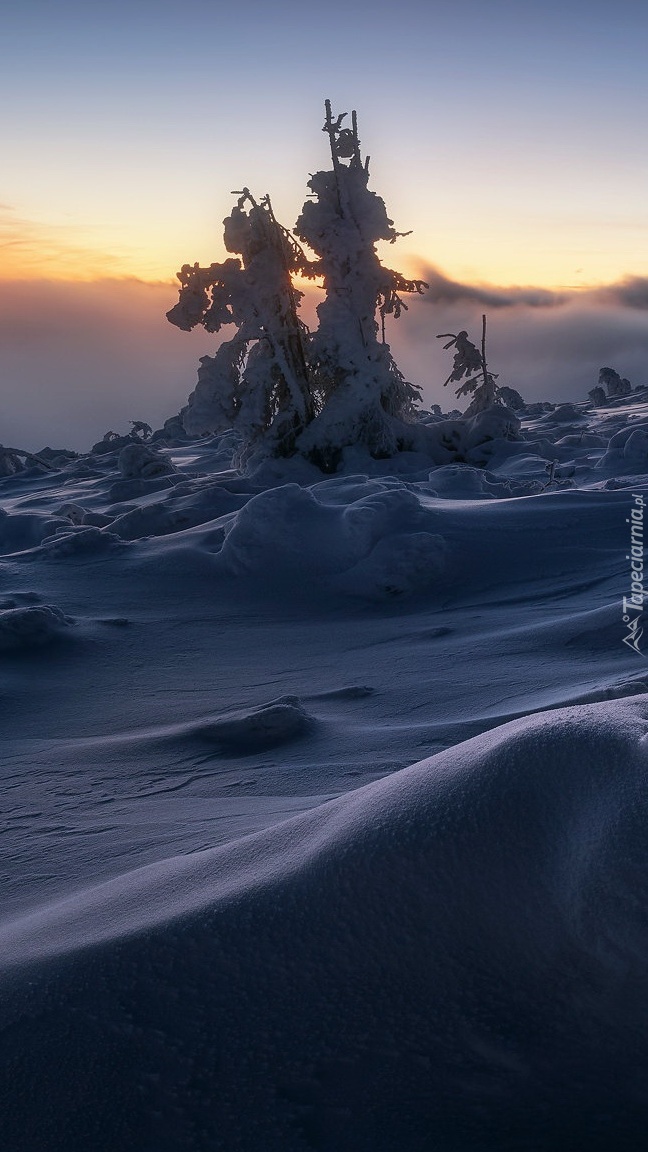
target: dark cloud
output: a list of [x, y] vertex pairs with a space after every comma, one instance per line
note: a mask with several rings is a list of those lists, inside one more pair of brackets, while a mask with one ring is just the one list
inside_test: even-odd
[[648, 277], [638, 277], [627, 277], [618, 283], [603, 287], [592, 292], [593, 298], [604, 304], [609, 304], [641, 310], [648, 310]]
[[423, 263], [418, 274], [429, 286], [425, 294], [425, 300], [432, 305], [446, 304], [473, 303], [496, 309], [513, 307], [521, 305], [527, 307], [553, 307], [563, 304], [567, 298], [566, 294], [533, 287], [521, 287], [517, 286], [502, 288], [485, 284], [473, 285], [465, 284], [451, 279], [434, 266]]
[[486, 284], [467, 284], [452, 279], [435, 266], [420, 261], [418, 275], [430, 285], [424, 297], [430, 305], [479, 304], [486, 308], [502, 309], [522, 306], [530, 308], [558, 308], [577, 300], [583, 303], [610, 305], [642, 310], [648, 310], [648, 277], [629, 276], [609, 285], [586, 288], [572, 287], [554, 291], [530, 286], [516, 286], [502, 287]]
[[643, 314], [648, 307], [648, 278], [630, 277], [609, 285], [587, 289], [573, 288], [555, 292], [535, 288], [464, 284], [451, 279], [440, 270], [420, 262], [417, 274], [431, 285], [429, 291], [409, 304], [409, 313], [405, 320], [389, 325], [388, 336], [398, 363], [408, 378], [422, 386], [425, 399], [448, 408], [457, 403], [451, 387], [442, 388], [451, 366], [451, 356], [434, 337], [439, 333], [466, 330], [476, 344], [480, 339], [482, 313], [488, 314], [487, 358], [491, 369], [499, 374], [499, 382], [516, 388], [529, 400], [585, 400], [590, 389], [597, 383], [599, 368], [610, 364], [635, 384], [648, 384], [648, 328]]

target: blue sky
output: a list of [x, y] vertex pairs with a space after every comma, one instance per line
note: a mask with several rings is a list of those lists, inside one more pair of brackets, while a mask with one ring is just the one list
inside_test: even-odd
[[645, 58], [648, 8], [644, 3], [478, 3], [468, 0], [440, 3], [260, 3], [228, 4], [204, 0], [45, 4], [40, 0], [25, 0], [4, 18], [0, 65], [6, 163], [1, 189], [3, 236], [13, 239], [10, 274], [47, 274], [168, 276], [186, 259], [212, 259], [220, 242], [219, 225], [231, 202], [228, 192], [245, 182], [259, 193], [270, 192], [278, 215], [291, 226], [306, 194], [307, 173], [327, 164], [326, 140], [321, 131], [323, 98], [329, 95], [337, 111], [357, 107], [363, 146], [372, 156], [372, 185], [385, 199], [398, 227], [415, 231], [401, 247], [404, 257], [438, 264], [450, 275], [498, 283], [591, 284], [648, 272], [645, 124], [648, 110]]
[[[388, 333], [403, 371], [424, 390], [425, 402], [455, 402], [440, 386], [448, 371], [434, 333], [465, 327], [477, 333], [484, 307], [489, 310], [489, 357], [503, 382], [533, 399], [583, 399], [605, 363], [637, 383], [648, 383], [648, 162], [646, 146], [648, 10], [645, 0], [579, 3], [452, 0], [423, 3], [295, 3], [141, 0], [74, 3], [22, 0], [4, 13], [0, 33], [0, 106], [3, 120], [0, 201], [0, 387], [4, 387], [3, 440], [38, 449], [47, 439], [85, 448], [111, 426], [124, 431], [130, 418], [158, 422], [181, 407], [194, 384], [197, 358], [214, 348], [204, 333], [188, 336], [169, 327], [163, 315], [176, 299], [173, 276], [182, 263], [222, 259], [222, 220], [232, 207], [231, 191], [247, 184], [258, 196], [270, 192], [278, 219], [292, 227], [306, 195], [308, 174], [330, 164], [323, 132], [323, 98], [330, 97], [336, 112], [357, 108], [363, 152], [371, 154], [371, 187], [383, 197], [398, 229], [414, 232], [384, 253], [390, 266], [429, 278], [433, 289]], [[512, 284], [559, 290], [559, 303], [533, 305], [534, 294], [508, 290]], [[507, 286], [506, 304], [495, 305], [479, 285]]]

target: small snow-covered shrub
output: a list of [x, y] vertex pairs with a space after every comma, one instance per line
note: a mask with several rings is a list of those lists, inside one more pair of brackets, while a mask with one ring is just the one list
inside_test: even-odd
[[[456, 396], [471, 395], [472, 399], [463, 417], [454, 421], [439, 421], [433, 428], [438, 446], [449, 453], [449, 458], [457, 462], [464, 462], [484, 467], [493, 453], [495, 441], [516, 439], [520, 428], [520, 421], [511, 408], [506, 406], [504, 391], [496, 385], [497, 376], [488, 370], [486, 360], [486, 316], [483, 315], [481, 353], [469, 339], [465, 329], [455, 335], [451, 333], [439, 334], [438, 339], [451, 337], [444, 348], [455, 347], [452, 371], [444, 383], [460, 383]], [[515, 407], [524, 407], [524, 401], [514, 389], [506, 389]], [[435, 459], [441, 463], [445, 462], [436, 452]]]
[[141, 442], [131, 442], [122, 448], [119, 454], [118, 461], [119, 472], [124, 479], [149, 479], [174, 473], [176, 470], [171, 461], [165, 458]]
[[488, 371], [486, 359], [486, 316], [482, 315], [482, 330], [481, 351], [469, 340], [467, 331], [463, 330], [456, 334], [450, 333], [438, 334], [437, 339], [449, 338], [448, 343], [444, 345], [444, 349], [455, 348], [452, 371], [444, 383], [444, 387], [453, 382], [460, 384], [456, 391], [456, 396], [471, 395], [472, 400], [464, 416], [470, 418], [486, 410], [499, 403], [508, 404], [511, 409], [524, 408], [524, 402], [521, 396], [513, 389], [508, 388], [504, 391], [496, 385], [497, 375]]
[[111, 430], [104, 434], [101, 440], [95, 443], [90, 450], [90, 454], [95, 455], [105, 455], [119, 451], [124, 447], [133, 442], [133, 438], [130, 434], [124, 435], [120, 435]]
[[312, 491], [295, 484], [288, 484], [257, 494], [239, 511], [228, 528], [221, 556], [230, 571], [237, 574], [285, 570], [297, 574], [317, 569], [324, 573], [337, 571], [354, 561], [353, 547], [339, 533], [340, 515], [336, 509], [321, 503]]
[[124, 448], [133, 443], [138, 445], [151, 439], [152, 431], [150, 425], [143, 421], [131, 421], [131, 431], [126, 434], [119, 434], [112, 430], [107, 431], [101, 439], [92, 446], [90, 453], [94, 455], [103, 455], [120, 452]]
[[498, 393], [499, 398], [504, 405], [510, 409], [517, 412], [525, 408], [526, 404], [523, 398], [517, 390], [508, 386], [499, 386]]
[[[39, 455], [21, 449], [11, 448], [0, 445], [0, 478], [10, 476], [33, 469], [44, 472], [51, 470], [66, 463], [68, 458], [74, 457], [74, 453], [64, 454], [66, 459], [56, 464], [50, 459], [46, 459]], [[51, 453], [51, 449], [45, 449], [46, 453]]]
[[520, 421], [516, 415], [504, 406], [498, 404], [477, 413], [472, 417], [466, 419], [466, 445], [468, 451], [474, 448], [481, 447], [489, 441], [500, 439], [509, 440], [515, 438], [520, 428]]
[[69, 520], [71, 524], [77, 526], [82, 525], [98, 527], [104, 527], [111, 523], [112, 518], [104, 513], [94, 512], [74, 503], [67, 503], [58, 508], [58, 515], [62, 516]]

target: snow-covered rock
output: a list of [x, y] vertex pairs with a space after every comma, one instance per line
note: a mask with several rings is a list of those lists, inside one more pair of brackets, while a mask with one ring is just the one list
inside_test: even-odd
[[73, 623], [72, 619], [64, 614], [59, 608], [43, 604], [29, 605], [0, 610], [0, 653], [23, 651], [49, 644], [61, 637]]

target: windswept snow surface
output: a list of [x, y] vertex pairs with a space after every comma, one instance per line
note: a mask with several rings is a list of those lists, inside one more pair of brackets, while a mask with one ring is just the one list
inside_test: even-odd
[[598, 410], [571, 405], [523, 412], [523, 440], [488, 442], [486, 468], [451, 462], [435, 466], [420, 452], [380, 462], [348, 449], [342, 473], [326, 477], [304, 461], [270, 462], [243, 476], [230, 467], [236, 438], [116, 446], [74, 459], [45, 449], [44, 462], [0, 480], [0, 684], [4, 826], [0, 918], [0, 1146], [4, 1152], [309, 1152], [481, 1152], [639, 1148], [648, 1122], [648, 971], [647, 834], [648, 664], [628, 643], [622, 604], [630, 589], [630, 515], [648, 496], [648, 407], [636, 396]]

